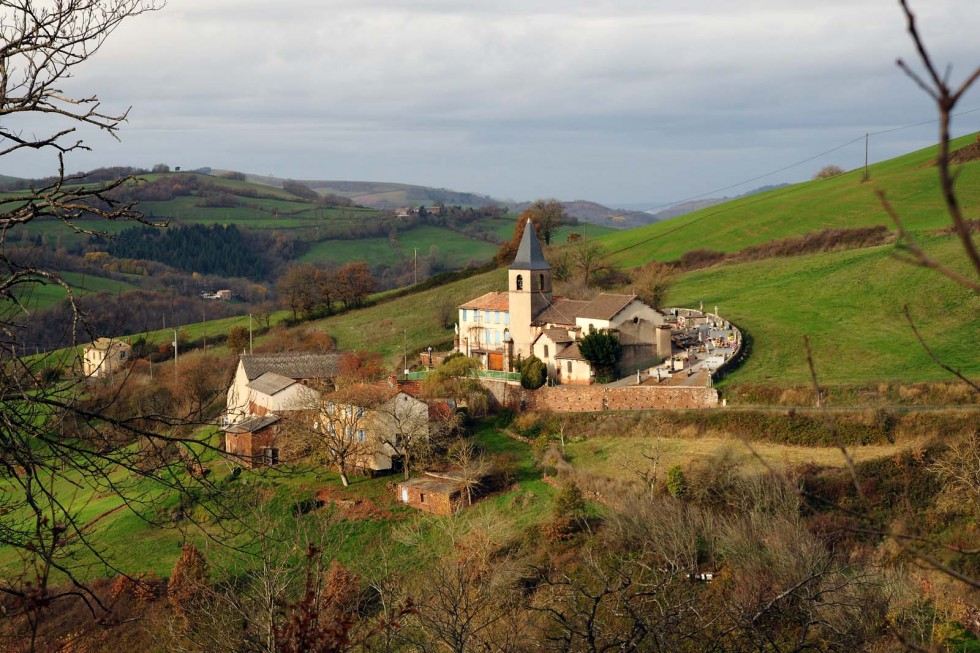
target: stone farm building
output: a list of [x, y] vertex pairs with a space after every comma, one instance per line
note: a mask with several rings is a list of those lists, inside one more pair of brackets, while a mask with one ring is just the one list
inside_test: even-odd
[[400, 384], [393, 379], [377, 384], [364, 384], [338, 389], [333, 385], [341, 367], [342, 351], [327, 354], [287, 353], [243, 355], [228, 393], [223, 425], [226, 452], [239, 456], [247, 465], [274, 464], [280, 460], [281, 438], [290, 437], [282, 421], [292, 419], [308, 428], [348, 438], [356, 454], [353, 466], [371, 472], [395, 468], [403, 452], [398, 445], [400, 438], [427, 436], [430, 414], [429, 404], [416, 397], [417, 384]]
[[608, 331], [616, 334], [623, 346], [621, 369], [635, 369], [671, 355], [671, 331], [662, 314], [633, 295], [602, 293], [587, 302], [552, 296], [552, 269], [545, 259], [533, 226], [525, 229], [514, 260], [508, 269], [508, 292], [491, 292], [459, 305], [459, 330], [455, 351], [477, 358], [487, 370], [510, 370], [514, 361], [535, 355], [547, 365], [549, 378], [558, 383], [588, 384], [594, 380], [594, 371], [579, 351], [578, 342], [584, 334], [594, 331]]
[[84, 347], [83, 364], [83, 375], [90, 378], [103, 378], [108, 377], [118, 371], [130, 360], [132, 349], [130, 345], [122, 340], [102, 337]]

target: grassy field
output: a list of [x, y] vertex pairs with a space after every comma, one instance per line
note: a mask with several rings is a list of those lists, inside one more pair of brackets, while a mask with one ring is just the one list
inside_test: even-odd
[[436, 351], [448, 349], [452, 343], [453, 331], [443, 327], [440, 321], [440, 310], [450, 305], [454, 312], [457, 305], [489, 291], [506, 289], [506, 271], [501, 269], [393, 300], [379, 305], [317, 321], [312, 325], [328, 332], [337, 342], [339, 348], [348, 350], [367, 349], [381, 352], [397, 369], [401, 369], [406, 343], [409, 356], [431, 345]]
[[[253, 488], [260, 503], [242, 514], [243, 523], [255, 528], [261, 520], [278, 521], [276, 536], [285, 554], [296, 554], [301, 532], [322, 532], [329, 554], [358, 572], [369, 574], [382, 545], [394, 566], [424, 564], [430, 554], [447, 551], [448, 541], [439, 535], [444, 524], [454, 520], [459, 527], [492, 523], [518, 533], [549, 518], [554, 490], [542, 481], [528, 445], [507, 438], [489, 423], [478, 423], [472, 438], [491, 454], [507, 453], [513, 459], [515, 484], [507, 490], [480, 501], [454, 519], [433, 517], [400, 504], [390, 485], [401, 477], [393, 476], [368, 477], [352, 476], [350, 488], [343, 488], [336, 473], [326, 468], [307, 469], [245, 470], [237, 479], [231, 475], [233, 465], [212, 453], [204, 457], [214, 482], [239, 490]], [[195, 514], [204, 530], [186, 522], [167, 528], [156, 527], [125, 507], [116, 493], [103, 494], [89, 487], [82, 476], [74, 475], [57, 481], [52, 488], [62, 500], [71, 505], [87, 536], [110, 562], [131, 573], [153, 570], [157, 577], [168, 577], [184, 540], [197, 544], [214, 564], [230, 553], [215, 541], [249, 548], [249, 534], [232, 535], [198, 508]], [[297, 507], [320, 491], [326, 491], [332, 500], [358, 500], [373, 510], [346, 512], [328, 505], [296, 517]], [[84, 580], [116, 575], [90, 552], [80, 548], [70, 563]], [[154, 509], [174, 507], [177, 497], [167, 490], [137, 481]], [[15, 550], [0, 548], [0, 574], [12, 574], [21, 561]], [[111, 476], [114, 483], [131, 483], [135, 480], [118, 471]], [[6, 513], [11, 524], [28, 513], [24, 513]], [[511, 509], [518, 500], [522, 509], [518, 512]], [[18, 492], [5, 484], [0, 490]]]
[[496, 245], [468, 237], [459, 233], [431, 226], [423, 225], [407, 231], [399, 231], [397, 240], [398, 246], [394, 246], [388, 238], [370, 238], [354, 240], [329, 240], [316, 243], [299, 260], [303, 262], [329, 261], [339, 263], [366, 261], [371, 265], [380, 264], [394, 265], [402, 261], [412, 259], [416, 247], [420, 256], [426, 256], [435, 251], [437, 259], [452, 267], [462, 267], [470, 261], [486, 261], [497, 251]]
[[[81, 296], [92, 293], [106, 292], [113, 294], [136, 288], [138, 286], [126, 282], [73, 272], [64, 272], [60, 276], [73, 288], [77, 295]], [[55, 284], [36, 285], [20, 293], [19, 298], [30, 310], [38, 310], [48, 308], [63, 300], [67, 295], [66, 291], [60, 286]]]
[[[841, 228], [876, 225], [893, 226], [875, 194], [878, 189], [884, 191], [910, 230], [923, 230], [945, 226], [950, 221], [942, 208], [936, 168], [929, 164], [936, 156], [936, 147], [931, 147], [871, 166], [869, 183], [861, 183], [863, 171], [853, 171], [834, 178], [803, 183], [735, 200], [645, 227], [615, 232], [602, 237], [601, 241], [613, 254], [613, 260], [630, 267], [651, 260], [675, 260], [688, 251], [701, 248], [730, 252], [752, 245], [829, 228]], [[980, 160], [957, 167], [959, 175], [957, 186], [960, 202], [967, 216], [976, 217], [980, 204]], [[960, 147], [976, 141], [972, 135], [955, 140], [953, 147]]]
[[[721, 313], [746, 330], [754, 340], [752, 354], [743, 367], [726, 379], [725, 384], [738, 382], [807, 384], [809, 375], [804, 352], [803, 335], [810, 337], [821, 382], [838, 384], [897, 380], [902, 381], [949, 380], [949, 375], [929, 360], [904, 319], [901, 308], [907, 303], [920, 331], [935, 353], [948, 363], [970, 375], [980, 374], [980, 361], [975, 342], [980, 324], [980, 298], [930, 271], [894, 259], [891, 246], [871, 248], [715, 267], [682, 275], [670, 292], [670, 305], [719, 307]], [[926, 243], [938, 258], [962, 268], [966, 264], [953, 237], [933, 238]]]
[[[649, 464], [642, 454], [653, 455], [658, 452], [661, 471], [676, 465], [688, 465], [693, 461], [704, 460], [725, 455], [738, 462], [747, 473], [760, 473], [770, 469], [781, 470], [808, 462], [823, 467], [841, 467], [845, 465], [845, 458], [839, 449], [831, 447], [810, 447], [781, 445], [764, 442], [750, 442], [724, 437], [675, 438], [668, 437], [619, 438], [600, 437], [566, 444], [566, 455], [574, 466], [602, 476], [616, 479], [637, 480], [639, 472], [648, 468]], [[893, 455], [900, 450], [909, 448], [910, 443], [848, 447], [848, 454], [855, 463]]]

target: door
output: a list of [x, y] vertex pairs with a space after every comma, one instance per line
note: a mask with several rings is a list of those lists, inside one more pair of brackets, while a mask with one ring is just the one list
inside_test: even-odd
[[503, 353], [488, 353], [488, 367], [490, 370], [503, 371]]

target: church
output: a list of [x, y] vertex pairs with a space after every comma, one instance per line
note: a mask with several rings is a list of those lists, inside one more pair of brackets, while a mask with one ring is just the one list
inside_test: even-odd
[[535, 356], [546, 364], [550, 381], [565, 384], [588, 384], [594, 382], [595, 373], [579, 351], [578, 342], [588, 332], [601, 331], [615, 333], [624, 348], [619, 370], [621, 375], [652, 365], [671, 354], [671, 333], [663, 315], [640, 300], [634, 295], [603, 293], [588, 301], [568, 299], [552, 296], [552, 268], [544, 257], [535, 229], [531, 226], [525, 229], [515, 257], [508, 269], [508, 288], [506, 292], [491, 292], [460, 305], [456, 351], [478, 359], [485, 369], [509, 371], [517, 360]]

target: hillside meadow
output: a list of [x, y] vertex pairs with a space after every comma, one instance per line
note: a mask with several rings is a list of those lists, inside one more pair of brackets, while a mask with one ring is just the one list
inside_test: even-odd
[[[719, 266], [691, 272], [679, 277], [669, 292], [670, 305], [718, 307], [721, 314], [746, 331], [753, 341], [751, 354], [743, 366], [724, 380], [723, 384], [752, 383], [805, 385], [810, 381], [802, 337], [809, 336], [820, 381], [829, 384], [854, 384], [884, 381], [950, 380], [950, 375], [932, 362], [917, 341], [902, 312], [905, 303], [927, 343], [942, 360], [970, 376], [980, 374], [976, 340], [980, 323], [980, 298], [931, 271], [896, 260], [892, 246], [870, 248]], [[935, 237], [924, 243], [937, 258], [965, 272], [966, 262], [954, 237]]]
[[[748, 246], [825, 229], [880, 225], [894, 227], [874, 192], [884, 191], [910, 231], [920, 231], [945, 227], [949, 220], [942, 203], [937, 171], [933, 164], [938, 149], [934, 146], [870, 166], [870, 181], [862, 182], [863, 170], [854, 170], [836, 177], [806, 182], [730, 201], [652, 225], [608, 234], [599, 239], [618, 264], [631, 267], [653, 260], [665, 261], [678, 259], [687, 251], [703, 248], [732, 253]], [[977, 217], [980, 209], [980, 160], [956, 166], [958, 197], [967, 217]], [[955, 139], [951, 147], [955, 149], [976, 142], [975, 135]]]

